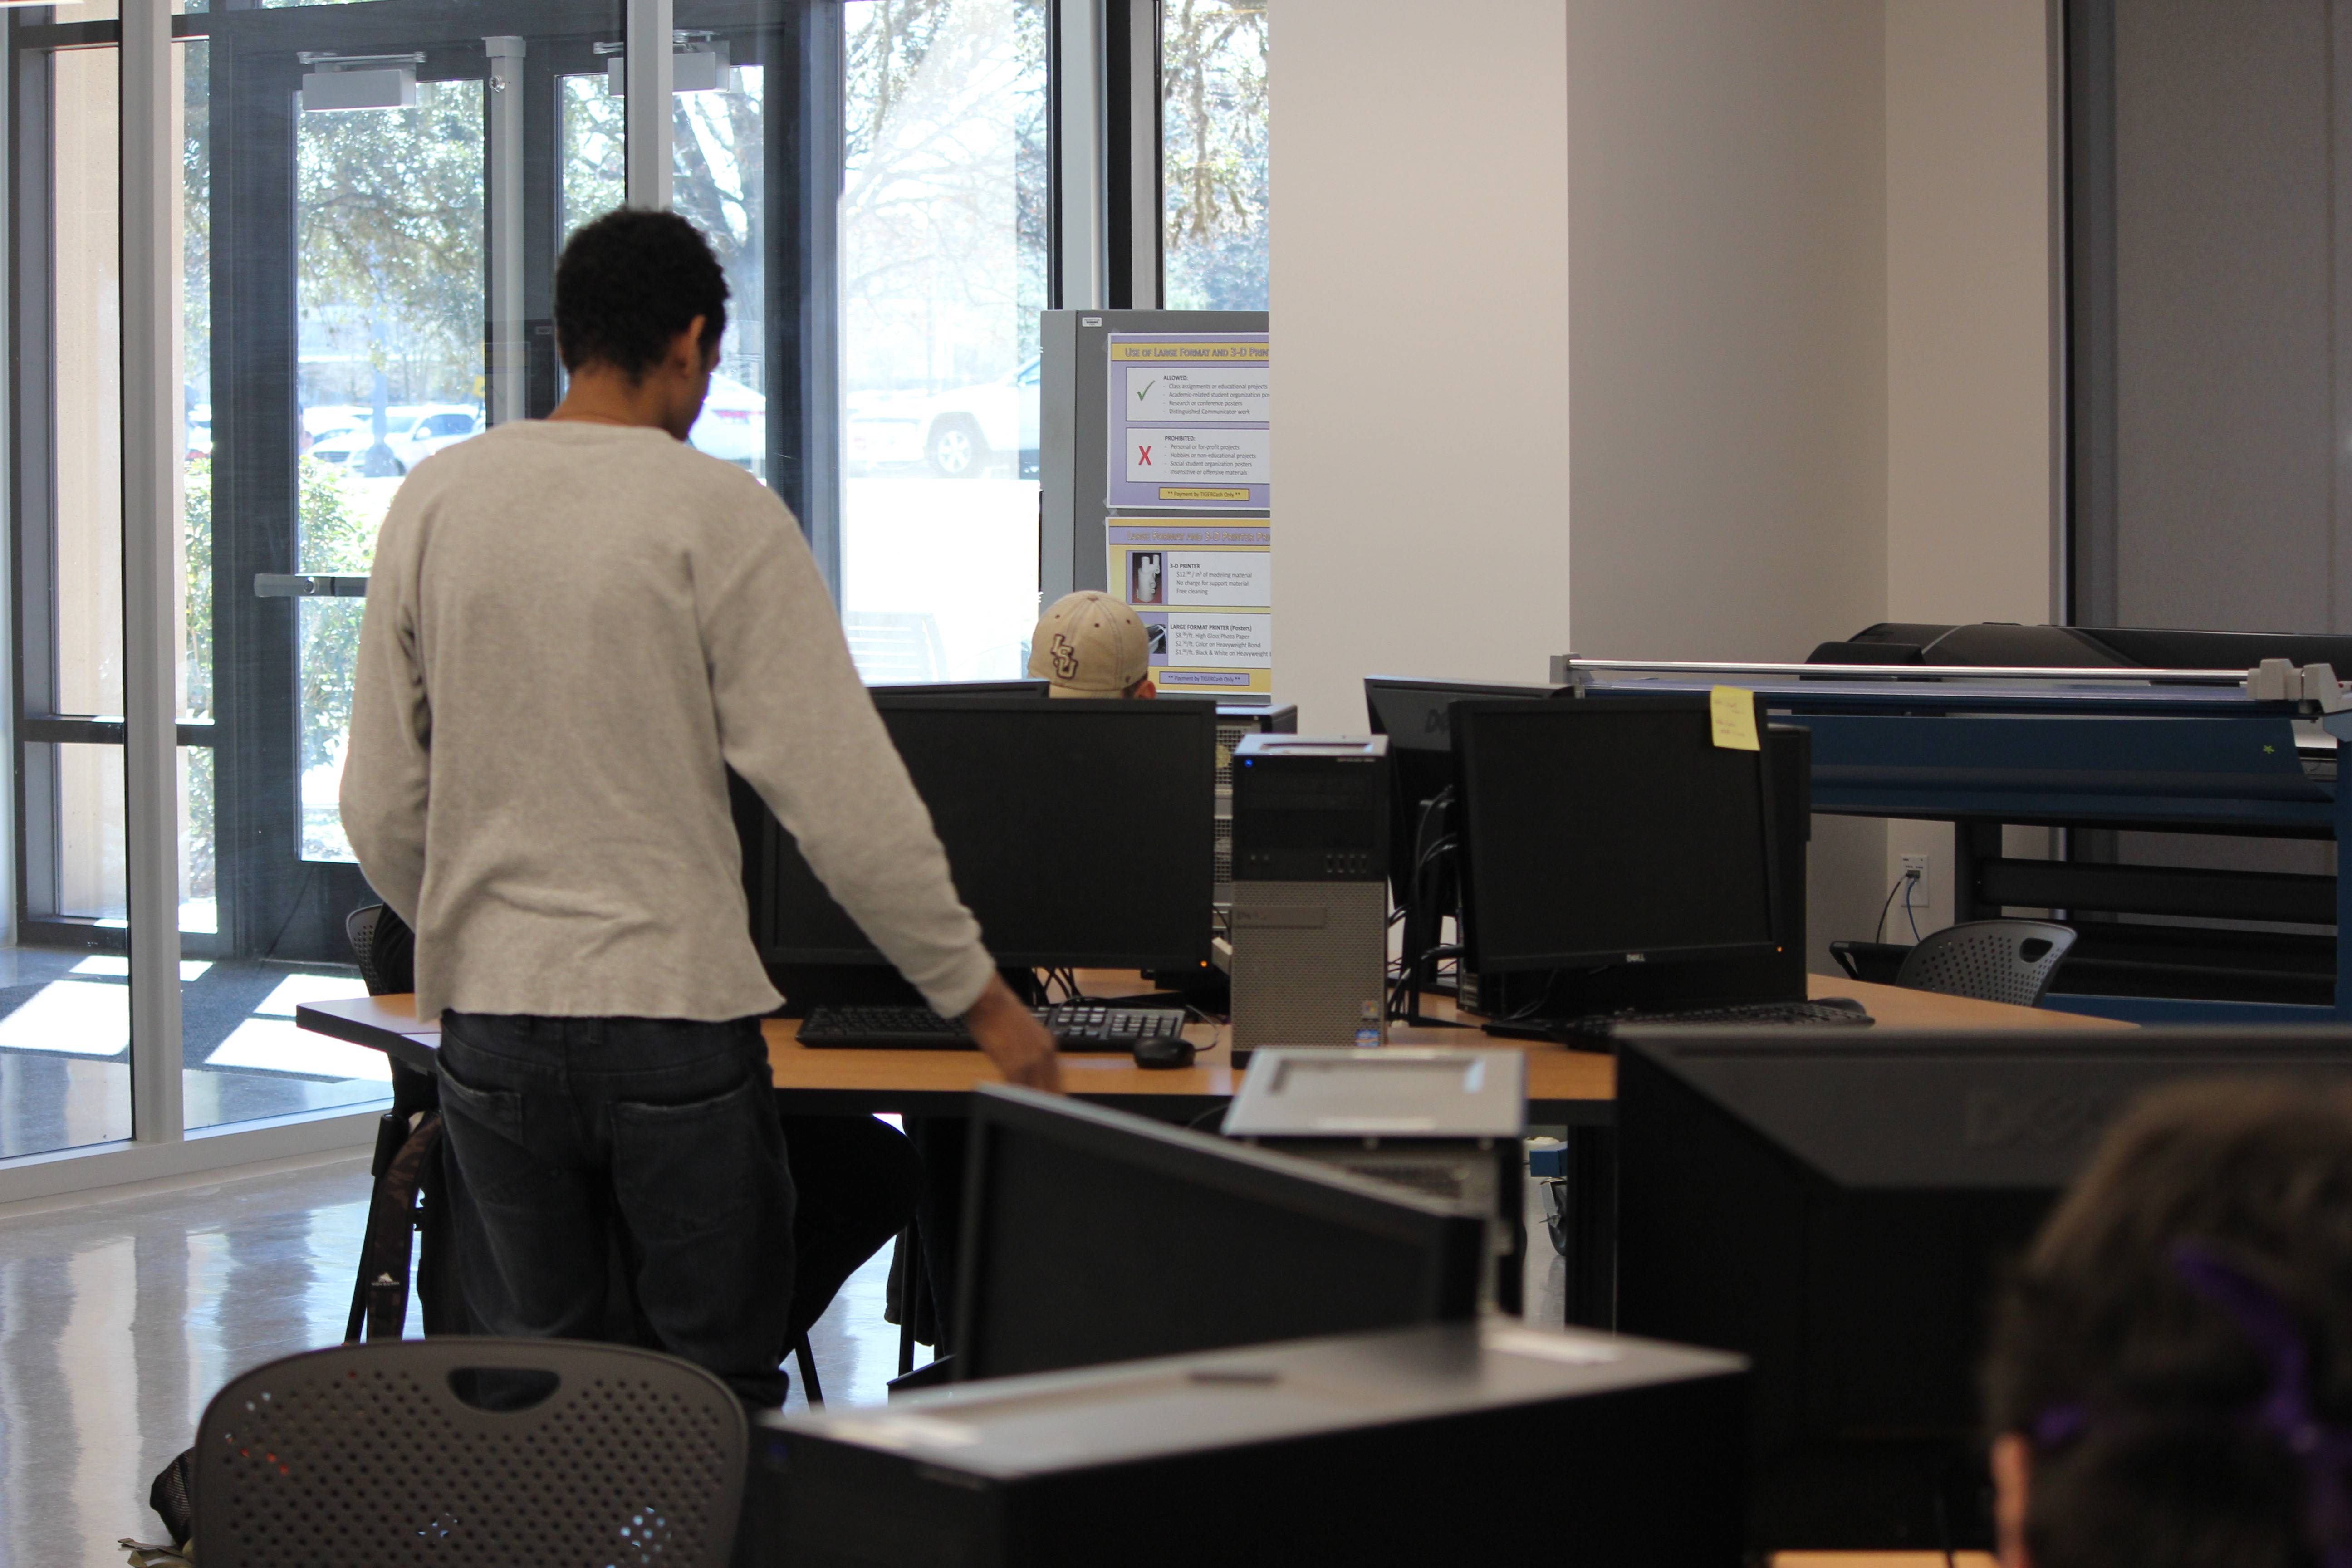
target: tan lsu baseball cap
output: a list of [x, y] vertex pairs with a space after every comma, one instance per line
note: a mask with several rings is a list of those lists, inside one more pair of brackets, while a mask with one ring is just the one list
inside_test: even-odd
[[1132, 609], [1113, 595], [1092, 590], [1067, 594], [1046, 610], [1034, 633], [1028, 671], [1032, 678], [1047, 679], [1052, 698], [1116, 698], [1149, 676], [1149, 645], [1145, 628]]

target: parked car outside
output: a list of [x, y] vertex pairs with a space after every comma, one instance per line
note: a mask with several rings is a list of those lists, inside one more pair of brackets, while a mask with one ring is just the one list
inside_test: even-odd
[[977, 479], [1002, 464], [1015, 477], [1034, 477], [1038, 442], [1040, 358], [1034, 356], [1012, 371], [988, 381], [931, 395], [908, 392], [876, 391], [854, 394], [847, 399], [847, 458], [856, 467], [921, 462], [939, 477]]
[[[392, 475], [403, 474], [426, 456], [480, 432], [484, 427], [482, 410], [472, 405], [399, 405], [386, 410], [384, 444], [393, 458]], [[308, 455], [363, 472], [373, 440], [373, 410], [341, 408], [331, 411], [350, 417], [341, 426], [313, 431]], [[310, 413], [306, 411], [305, 428], [311, 429]]]
[[700, 416], [689, 434], [689, 444], [698, 450], [726, 461], [751, 467], [755, 475], [767, 454], [765, 396], [741, 382], [724, 374], [713, 374]]

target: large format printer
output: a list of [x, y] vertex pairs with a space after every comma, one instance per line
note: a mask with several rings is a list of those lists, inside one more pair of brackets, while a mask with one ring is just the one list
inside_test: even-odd
[[[1885, 623], [1818, 647], [1803, 666], [1670, 663], [1555, 657], [1551, 677], [1596, 697], [1739, 684], [1763, 692], [1773, 716], [1813, 730], [1813, 809], [1832, 814], [1948, 821], [1955, 825], [1955, 919], [1987, 918], [2013, 908], [2054, 910], [2082, 934], [2053, 984], [2053, 994], [2147, 1001], [2099, 1008], [2141, 1018], [2236, 1016], [2352, 1004], [2352, 984], [2338, 986], [2338, 874], [2352, 804], [2336, 800], [2337, 735], [2352, 732], [2352, 696], [2336, 677], [2352, 674], [2352, 637], [2163, 629]], [[2005, 825], [2054, 827], [2054, 859], [2004, 854]], [[1861, 978], [1881, 978], [1901, 952], [1856, 943]], [[2309, 866], [2278, 869], [2294, 840], [2328, 842]], [[2147, 835], [2199, 835], [2197, 855], [2164, 855], [2185, 841]]]

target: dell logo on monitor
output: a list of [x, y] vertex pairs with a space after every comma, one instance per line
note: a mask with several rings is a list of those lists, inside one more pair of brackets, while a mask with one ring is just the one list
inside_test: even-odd
[[2086, 1147], [2122, 1108], [2123, 1097], [2113, 1092], [2063, 1090], [2045, 1092], [2021, 1092], [2003, 1088], [1982, 1087], [1969, 1090], [1965, 1100], [1963, 1142], [1967, 1146], [1990, 1148], [2020, 1146], [2063, 1151]]

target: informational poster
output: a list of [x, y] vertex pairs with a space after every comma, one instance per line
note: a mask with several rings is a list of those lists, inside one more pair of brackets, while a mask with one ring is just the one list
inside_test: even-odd
[[1162, 691], [1223, 697], [1272, 692], [1273, 558], [1270, 521], [1256, 519], [1222, 522], [1198, 519], [1122, 517], [1107, 522], [1108, 580], [1111, 589], [1134, 608], [1151, 643], [1150, 676]]
[[1108, 441], [1106, 501], [1110, 508], [1263, 510], [1271, 508], [1269, 344], [1266, 333], [1113, 333], [1108, 336]]

